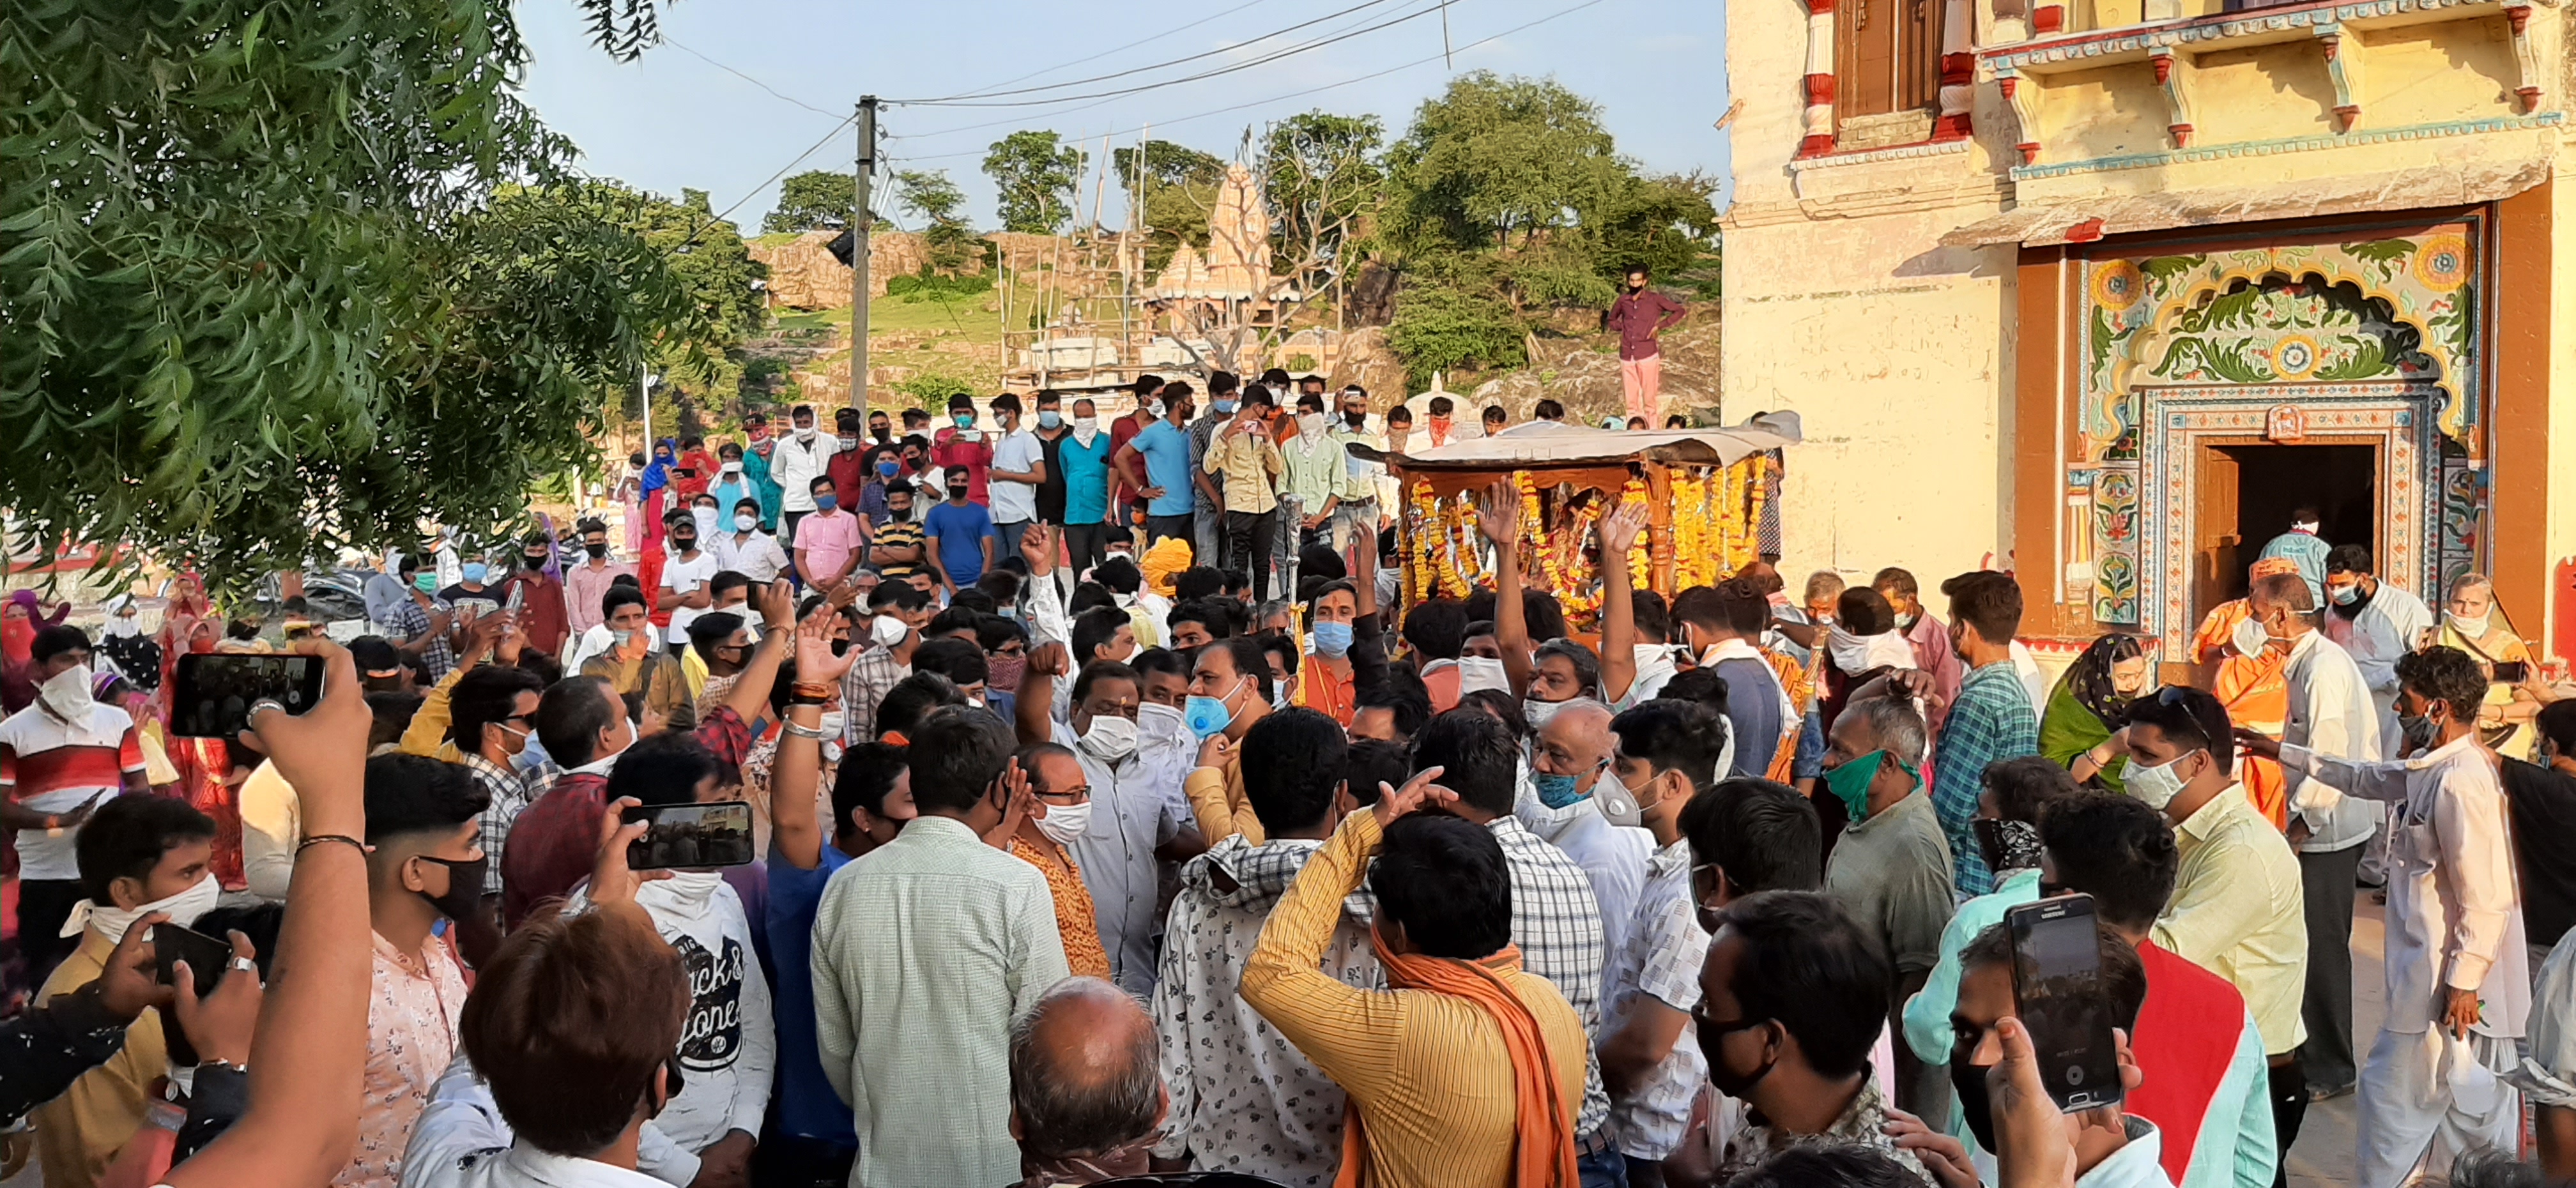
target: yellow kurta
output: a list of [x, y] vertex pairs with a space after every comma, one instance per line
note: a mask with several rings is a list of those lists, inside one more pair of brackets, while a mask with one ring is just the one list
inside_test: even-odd
[[[147, 1090], [166, 1073], [167, 1053], [158, 1013], [147, 1009], [128, 1027], [124, 1047], [107, 1062], [81, 1076], [65, 1093], [31, 1114], [46, 1188], [91, 1188], [143, 1122], [148, 1106]], [[94, 929], [85, 933], [77, 950], [52, 972], [37, 998], [40, 1005], [96, 980], [116, 945]]]
[[1227, 837], [1239, 834], [1252, 846], [1266, 844], [1266, 832], [1251, 808], [1241, 779], [1240, 754], [1237, 750], [1222, 768], [1198, 767], [1185, 778], [1184, 792], [1203, 835], [1211, 845]]
[[[1420, 990], [1369, 991], [1353, 988], [1323, 973], [1319, 964], [1341, 918], [1343, 899], [1358, 886], [1382, 835], [1372, 812], [1354, 812], [1308, 863], [1270, 918], [1240, 978], [1240, 995], [1349, 1095], [1364, 1121], [1367, 1146], [1361, 1183], [1376, 1188], [1486, 1188], [1509, 1180], [1517, 1117], [1514, 1072], [1501, 1028], [1483, 1008], [1463, 998]], [[1540, 1025], [1561, 1098], [1571, 1111], [1583, 1098], [1588, 1043], [1578, 1016], [1551, 982], [1515, 967], [1502, 977]]]

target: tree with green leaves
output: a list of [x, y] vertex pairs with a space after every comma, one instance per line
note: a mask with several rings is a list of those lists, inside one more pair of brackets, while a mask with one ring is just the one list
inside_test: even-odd
[[1315, 110], [1273, 124], [1263, 139], [1259, 168], [1274, 212], [1274, 271], [1309, 296], [1328, 288], [1334, 308], [1340, 308], [1346, 249], [1363, 219], [1375, 210], [1386, 177], [1379, 160], [1384, 128], [1375, 116], [1343, 116]]
[[788, 233], [818, 230], [841, 230], [847, 227], [855, 201], [855, 180], [852, 174], [815, 169], [787, 177], [782, 184], [777, 207], [764, 217], [761, 228], [764, 234]]
[[981, 167], [996, 185], [1002, 230], [1053, 235], [1072, 219], [1075, 190], [1090, 158], [1083, 149], [1062, 144], [1056, 132], [1021, 130], [991, 144]]
[[1159, 272], [1184, 243], [1204, 251], [1210, 239], [1208, 220], [1225, 173], [1225, 162], [1213, 155], [1169, 141], [1149, 140], [1140, 149], [1133, 147], [1117, 148], [1111, 153], [1116, 182], [1138, 206], [1145, 237], [1143, 265], [1150, 272]]
[[966, 197], [944, 170], [900, 171], [894, 175], [895, 205], [922, 221], [922, 233], [929, 267], [940, 274], [954, 275], [963, 269], [977, 251], [976, 235], [960, 214]]
[[1552, 80], [1504, 77], [1481, 70], [1454, 80], [1443, 95], [1422, 103], [1409, 130], [1388, 152], [1388, 232], [1408, 246], [1505, 247], [1528, 243], [1545, 230], [1576, 224], [1584, 213], [1598, 210], [1634, 167], [1619, 159], [1596, 105]]
[[1213, 186], [1223, 179], [1226, 163], [1216, 156], [1169, 141], [1149, 140], [1143, 146], [1141, 164], [1138, 149], [1130, 147], [1115, 148], [1112, 152], [1112, 163], [1120, 185], [1131, 188], [1141, 183], [1146, 186]]
[[122, 543], [167, 562], [196, 564], [229, 589], [343, 546], [373, 548], [415, 539], [424, 519], [477, 529], [520, 519], [533, 480], [589, 460], [606, 388], [630, 382], [651, 343], [688, 340], [697, 312], [671, 262], [586, 188], [566, 184], [571, 145], [542, 126], [515, 89], [529, 58], [506, 3], [476, 0], [428, 5], [200, 0], [138, 18], [131, 5], [55, 0], [0, 20], [0, 243], [0, 436], [15, 447], [0, 486], [20, 547], [45, 552], [69, 542]]

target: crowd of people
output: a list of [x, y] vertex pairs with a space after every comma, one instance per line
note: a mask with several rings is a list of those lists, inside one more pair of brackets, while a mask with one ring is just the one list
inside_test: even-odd
[[[1517, 493], [1500, 484], [1479, 501], [1493, 588], [1397, 606], [1385, 476], [1348, 443], [1402, 449], [1410, 414], [1363, 394], [1216, 376], [1202, 418], [1191, 385], [1154, 383], [1136, 415], [1102, 428], [1088, 399], [998, 397], [989, 439], [967, 405], [935, 436], [844, 413], [832, 440], [798, 407], [786, 437], [682, 443], [640, 464], [630, 540], [594, 519], [439, 575], [441, 544], [391, 564], [357, 641], [286, 640], [327, 664], [323, 702], [298, 715], [264, 705], [239, 739], [171, 737], [157, 693], [182, 653], [271, 649], [259, 622], [216, 619], [190, 584], [151, 638], [117, 605], [102, 636], [0, 606], [30, 698], [0, 726], [0, 821], [15, 831], [17, 958], [33, 998], [0, 1035], [0, 1108], [25, 1116], [48, 1185], [574, 1186], [1576, 1185], [2275, 1185], [2310, 1101], [2360, 1089], [2359, 1183], [2576, 1175], [2576, 845], [2576, 706], [2510, 668], [2515, 641], [2482, 578], [2454, 582], [2438, 622], [2355, 547], [2286, 542], [2169, 666], [2150, 639], [2104, 636], [2052, 680], [2021, 642], [2022, 591], [2010, 574], [1968, 571], [1927, 592], [1901, 568], [1857, 586], [1818, 572], [1793, 599], [1769, 559], [1667, 599], [1603, 565], [1596, 632], [1570, 632], [1563, 595], [1525, 581]], [[2060, 1113], [2018, 1014], [2012, 908], [2078, 893], [2098, 918], [2098, 1010], [2117, 1026], [2118, 1105]], [[755, 862], [636, 871], [643, 809], [742, 802]], [[2387, 1020], [2355, 1067], [2348, 937], [2357, 882], [2375, 874], [2387, 898]], [[221, 978], [155, 974], [162, 923], [229, 942]], [[1626, 557], [1646, 523], [1631, 507], [1590, 529], [1599, 557]], [[2542, 1165], [2513, 1165], [2528, 1096]]]

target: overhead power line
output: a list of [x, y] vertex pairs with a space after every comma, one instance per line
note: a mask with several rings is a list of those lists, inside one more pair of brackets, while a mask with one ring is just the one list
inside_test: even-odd
[[665, 34], [661, 41], [749, 83], [776, 98], [795, 106], [820, 115], [831, 116], [835, 113], [783, 93], [760, 79], [710, 56]]
[[1324, 15], [1203, 52], [1107, 74], [1013, 90], [988, 89], [935, 98], [887, 100], [890, 104], [920, 106], [948, 104], [971, 99], [986, 99], [1087, 85], [1181, 65], [1234, 51], [1389, 2], [1389, 0], [1362, 0], [1362, 2]]
[[[1318, 38], [1234, 64], [1177, 78], [1155, 80], [1114, 90], [1028, 99], [974, 99], [909, 102], [901, 105], [973, 108], [1033, 107], [1084, 100], [1110, 99], [1228, 75], [1272, 64], [1279, 61], [1444, 11], [1441, 4], [1434, 2], [1425, 7], [1374, 24]], [[1369, 0], [1379, 4], [1386, 0]]]
[[983, 94], [1056, 71], [1082, 65], [1164, 39], [1269, 1], [1265, 0], [1247, 0], [1241, 4], [1123, 45], [1059, 63], [991, 84], [967, 95]]

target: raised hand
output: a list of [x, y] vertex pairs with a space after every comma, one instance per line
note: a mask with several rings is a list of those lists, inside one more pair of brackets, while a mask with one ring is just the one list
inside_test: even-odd
[[797, 627], [795, 657], [797, 681], [801, 683], [838, 683], [861, 654], [854, 649], [836, 656], [831, 646], [833, 630], [841, 615], [836, 608], [819, 607]]
[[1430, 808], [1445, 808], [1459, 799], [1454, 792], [1433, 782], [1445, 771], [1444, 767], [1434, 766], [1417, 773], [1400, 788], [1394, 788], [1382, 783], [1380, 800], [1370, 808], [1382, 828], [1411, 813]]
[[986, 798], [1001, 797], [1003, 802], [1003, 815], [993, 829], [983, 835], [985, 841], [996, 848], [1005, 849], [1024, 821], [1033, 814], [1035, 797], [1026, 773], [1015, 758], [1007, 762], [1004, 770], [987, 789]]
[[1032, 579], [1050, 576], [1056, 564], [1057, 552], [1057, 535], [1054, 526], [1041, 523], [1031, 525], [1021, 538], [1020, 551], [1029, 568], [1029, 575]]
[[1060, 642], [1050, 642], [1028, 652], [1026, 674], [1053, 678], [1065, 675], [1071, 671], [1071, 655], [1068, 647]]
[[1496, 480], [1478, 495], [1476, 501], [1480, 529], [1485, 537], [1499, 548], [1515, 547], [1519, 541], [1520, 496], [1510, 479]]
[[213, 992], [200, 1000], [194, 989], [195, 975], [184, 958], [174, 964], [173, 1007], [184, 1034], [203, 1060], [247, 1066], [265, 991], [252, 961], [256, 951], [244, 933], [236, 930], [227, 933], [234, 955]]
[[755, 587], [752, 594], [753, 604], [761, 615], [766, 631], [774, 632], [791, 630], [795, 625], [795, 595], [793, 585], [783, 578], [760, 587]]
[[167, 913], [151, 912], [132, 922], [96, 980], [100, 1004], [115, 1017], [131, 1021], [147, 1008], [173, 1002], [172, 988], [157, 982], [155, 951], [150, 941], [153, 927], [168, 920]]
[[1600, 544], [1602, 565], [1607, 567], [1616, 559], [1625, 559], [1648, 524], [1649, 512], [1644, 504], [1622, 504], [1598, 522], [1596, 529]]
[[650, 821], [623, 822], [624, 810], [642, 803], [634, 797], [621, 797], [606, 808], [600, 828], [600, 842], [586, 896], [595, 905], [632, 904], [641, 883], [670, 877], [668, 871], [634, 872], [627, 859], [629, 844], [643, 837], [650, 827]]
[[364, 835], [363, 792], [367, 739], [373, 723], [353, 660], [345, 649], [327, 638], [313, 637], [294, 642], [293, 652], [317, 658], [325, 667], [321, 699], [304, 714], [291, 714], [272, 701], [254, 705], [242, 741], [267, 755], [281, 777], [297, 790], [306, 834]]

